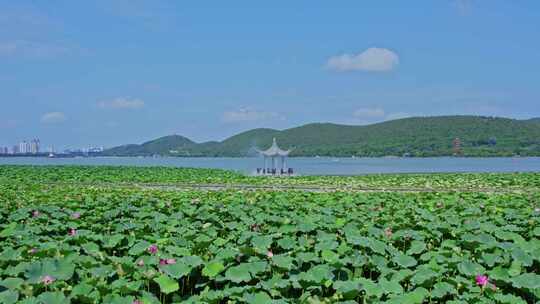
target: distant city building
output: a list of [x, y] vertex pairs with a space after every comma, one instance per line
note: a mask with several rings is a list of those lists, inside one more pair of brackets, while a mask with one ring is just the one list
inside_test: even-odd
[[28, 153], [27, 149], [28, 145], [29, 144], [25, 141], [23, 141], [19, 143], [19, 149], [18, 153], [23, 154], [24, 154]]
[[20, 153], [19, 149], [19, 145], [14, 145], [12, 149], [12, 154], [16, 154]]
[[88, 150], [89, 153], [100, 153], [104, 151], [104, 147], [90, 147]]
[[9, 149], [6, 147], [0, 147], [0, 154], [7, 154], [9, 153]]
[[31, 141], [30, 146], [30, 151], [28, 153], [36, 154], [40, 152], [40, 141], [39, 139], [35, 139]]

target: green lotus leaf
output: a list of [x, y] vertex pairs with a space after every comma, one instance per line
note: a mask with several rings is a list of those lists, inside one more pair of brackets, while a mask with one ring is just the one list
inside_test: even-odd
[[4, 227], [4, 228], [0, 233], [0, 238], [6, 238], [13, 235], [15, 231], [17, 226], [17, 222], [13, 222]]
[[252, 262], [248, 263], [249, 270], [251, 274], [255, 276], [263, 272], [265, 272], [268, 265], [268, 263], [264, 261], [258, 261], [256, 262]]
[[407, 250], [406, 254], [409, 255], [413, 255], [422, 253], [426, 248], [426, 244], [424, 242], [415, 240], [413, 242], [412, 240], [409, 250]]
[[522, 274], [518, 276], [511, 279], [512, 285], [517, 288], [521, 288], [536, 289], [540, 288], [540, 275], [533, 273], [525, 273], [527, 274]]
[[385, 292], [383, 293], [390, 293], [398, 295], [403, 293], [403, 288], [398, 281], [389, 281], [384, 278], [380, 280], [378, 284], [380, 288]]
[[8, 289], [18, 289], [24, 282], [24, 280], [19, 278], [7, 278], [1, 281], [0, 282], [0, 286], [2, 286]]
[[18, 299], [19, 299], [19, 295], [18, 291], [12, 290], [6, 290], [1, 292], [0, 293], [0, 303], [7, 304], [12, 304], [17, 303]]
[[137, 256], [147, 251], [151, 244], [147, 241], [139, 241], [129, 249], [128, 254], [131, 255]]
[[263, 292], [259, 292], [252, 294], [250, 293], [245, 295], [244, 298], [247, 303], [252, 304], [265, 304], [272, 303], [272, 299], [271, 298], [267, 293]]
[[168, 265], [164, 265], [160, 266], [160, 269], [165, 273], [171, 277], [176, 279], [180, 279], [182, 277], [187, 275], [191, 272], [192, 268], [190, 266], [183, 263], [179, 261], [176, 262], [178, 263]]
[[142, 296], [140, 300], [142, 300], [143, 304], [161, 304], [161, 301], [154, 295], [148, 292], [144, 291], [142, 291]]
[[240, 264], [242, 265], [232, 267], [228, 269], [225, 273], [225, 277], [226, 279], [236, 283], [247, 282], [248, 282], [252, 279], [251, 276], [248, 264]]
[[473, 277], [477, 275], [480, 275], [485, 273], [485, 269], [479, 264], [469, 261], [464, 261], [460, 263], [457, 265], [459, 272], [466, 276]]
[[533, 258], [523, 250], [520, 248], [514, 248], [511, 254], [513, 259], [518, 262], [525, 266], [531, 266], [533, 263]]
[[86, 283], [80, 283], [73, 287], [72, 291], [71, 292], [70, 297], [85, 296], [89, 295], [92, 291], [95, 288], [91, 285]]
[[0, 254], [0, 261], [14, 261], [20, 259], [21, 255], [21, 250], [17, 250], [7, 247], [9, 248], [5, 248]]
[[334, 276], [331, 271], [330, 267], [325, 264], [321, 264], [323, 265], [317, 265], [311, 268], [306, 272], [301, 274], [301, 279], [305, 281], [319, 283], [321, 283], [326, 280], [332, 280]]
[[178, 290], [179, 286], [178, 282], [172, 279], [166, 275], [162, 275], [158, 277], [153, 280], [159, 285], [161, 293], [169, 294]]
[[432, 270], [428, 268], [419, 268], [414, 274], [411, 279], [411, 282], [417, 285], [420, 285], [427, 281], [437, 278], [438, 274]]
[[126, 297], [118, 295], [107, 295], [103, 300], [104, 303], [111, 304], [133, 304], [133, 303], [135, 299], [133, 296], [128, 296]]
[[403, 254], [399, 254], [395, 256], [394, 255], [393, 261], [400, 266], [405, 268], [409, 268], [417, 265], [417, 261], [413, 257]]
[[359, 281], [354, 281], [350, 280], [352, 281], [337, 281], [333, 283], [333, 288], [339, 293], [346, 299], [353, 299], [360, 293], [361, 289], [361, 285]]
[[488, 272], [490, 278], [497, 280], [506, 281], [508, 280], [510, 276], [509, 277], [508, 269], [506, 269], [500, 266], [498, 266]]
[[280, 247], [287, 250], [290, 249], [294, 248], [296, 244], [296, 240], [294, 238], [287, 236], [283, 238], [278, 240], [277, 243]]
[[216, 276], [223, 271], [225, 267], [224, 266], [221, 262], [210, 262], [203, 268], [202, 273], [204, 275], [208, 277], [212, 278]]
[[367, 296], [370, 297], [374, 296], [374, 297], [378, 298], [382, 296], [384, 291], [382, 290], [378, 284], [369, 279], [363, 278], [359, 278], [358, 280], [361, 285], [362, 289], [365, 291]]
[[124, 236], [120, 234], [113, 234], [115, 235], [110, 235], [104, 238], [103, 242], [103, 246], [106, 248], [113, 248], [119, 244], [124, 238]]
[[251, 241], [254, 247], [260, 251], [265, 252], [266, 252], [272, 243], [272, 237], [268, 236], [254, 236]]
[[62, 292], [47, 292], [40, 294], [38, 297], [39, 302], [43, 304], [69, 304], [70, 302], [71, 301], [67, 298], [65, 296]]
[[292, 257], [283, 255], [274, 255], [272, 258], [272, 263], [277, 266], [281, 268], [289, 270], [293, 268], [293, 261], [294, 261]]
[[413, 291], [392, 298], [388, 301], [385, 303], [400, 304], [421, 304], [423, 303], [425, 298], [429, 295], [429, 293], [425, 288], [421, 287], [419, 287]]
[[34, 297], [31, 297], [23, 299], [16, 303], [21, 304], [43, 304], [36, 298]]
[[521, 298], [513, 295], [507, 294], [502, 294], [498, 293], [493, 296], [495, 300], [497, 300], [498, 303], [509, 304], [527, 304], [527, 302]]
[[331, 250], [323, 250], [321, 253], [322, 259], [326, 262], [332, 264], [339, 262], [339, 255], [335, 252]]
[[81, 246], [85, 251], [86, 252], [91, 255], [95, 255], [99, 253], [100, 249], [98, 245], [96, 243], [90, 242], [88, 243], [86, 243]]
[[433, 290], [431, 292], [431, 296], [434, 298], [442, 298], [448, 295], [457, 294], [457, 292], [453, 285], [450, 284], [445, 282], [438, 282], [433, 286]]

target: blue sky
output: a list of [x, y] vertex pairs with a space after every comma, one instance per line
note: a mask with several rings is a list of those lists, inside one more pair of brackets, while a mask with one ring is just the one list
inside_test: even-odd
[[0, 1], [0, 145], [11, 145], [21, 140], [39, 137], [44, 144], [60, 147], [111, 146], [127, 143], [136, 143], [168, 134], [181, 134], [197, 141], [220, 140], [241, 131], [257, 127], [286, 128], [312, 122], [365, 124], [403, 117], [425, 115], [470, 114], [526, 118], [540, 116], [540, 86], [538, 80], [540, 65], [540, 1], [471, 0], [411, 1], [160, 1], [99, 0], [95, 1]]

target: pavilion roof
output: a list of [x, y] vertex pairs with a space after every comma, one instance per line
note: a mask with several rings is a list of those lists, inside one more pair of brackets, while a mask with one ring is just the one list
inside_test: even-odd
[[283, 156], [288, 156], [291, 151], [292, 150], [283, 150], [277, 145], [276, 138], [273, 138], [273, 142], [270, 148], [266, 150], [262, 151], [258, 151], [263, 155], [268, 157]]

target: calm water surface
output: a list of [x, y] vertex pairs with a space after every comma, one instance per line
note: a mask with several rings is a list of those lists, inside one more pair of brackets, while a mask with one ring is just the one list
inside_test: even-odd
[[[457, 158], [449, 157], [427, 158], [333, 158], [320, 157], [322, 158], [289, 158], [288, 163], [299, 175], [355, 175], [373, 173], [411, 173], [452, 172], [540, 172], [540, 157], [522, 158]], [[249, 174], [253, 173], [256, 168], [263, 166], [263, 158], [172, 158], [168, 157], [160, 158], [114, 157], [82, 158], [62, 158], [56, 159], [24, 157], [18, 158], [0, 158], [0, 164], [56, 165], [112, 165], [135, 166], [156, 166], [217, 168], [234, 170]]]

